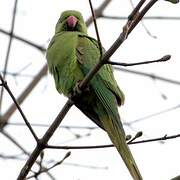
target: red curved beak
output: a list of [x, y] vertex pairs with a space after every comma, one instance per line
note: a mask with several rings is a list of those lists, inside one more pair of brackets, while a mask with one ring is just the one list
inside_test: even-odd
[[75, 16], [72, 15], [67, 18], [67, 22], [68, 28], [69, 26], [72, 30], [76, 25], [78, 20], [77, 19]]

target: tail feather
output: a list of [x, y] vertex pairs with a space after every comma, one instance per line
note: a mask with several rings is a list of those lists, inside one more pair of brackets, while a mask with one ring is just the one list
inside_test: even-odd
[[108, 88], [99, 76], [95, 76], [93, 80], [92, 78], [91, 84], [95, 93], [97, 97], [97, 101], [93, 104], [93, 108], [95, 112], [96, 112], [101, 123], [108, 134], [111, 140], [117, 149], [128, 169], [130, 173], [134, 180], [141, 180], [143, 179], [140, 173], [133, 157], [128, 146], [127, 146], [125, 138], [125, 134], [122, 123], [121, 123], [117, 107], [117, 100], [112, 90]]
[[141, 180], [143, 179], [139, 171], [134, 159], [130, 150], [127, 144], [126, 143], [125, 136], [124, 132], [122, 132], [120, 127], [119, 126], [119, 122], [112, 120], [114, 119], [108, 118], [104, 118], [104, 116], [101, 120], [102, 123], [111, 140], [117, 149], [127, 167], [130, 173], [134, 180]]

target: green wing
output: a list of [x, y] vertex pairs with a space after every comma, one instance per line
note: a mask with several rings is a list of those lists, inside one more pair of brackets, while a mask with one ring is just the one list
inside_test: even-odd
[[[118, 86], [113, 75], [112, 67], [109, 65], [104, 65], [97, 73], [92, 79], [89, 84], [90, 91], [88, 97], [83, 96], [79, 104], [81, 103], [80, 108], [81, 110], [93, 120], [93, 118], [98, 117], [95, 122], [105, 129], [111, 140], [117, 149], [130, 172], [134, 180], [143, 180], [137, 166], [128, 146], [127, 146], [125, 138], [125, 134], [122, 123], [120, 119], [117, 107], [118, 104], [122, 104], [124, 101], [124, 96], [122, 92]], [[87, 36], [83, 35], [79, 35], [77, 47], [77, 59], [79, 62], [82, 72], [86, 75], [93, 66], [99, 61], [100, 55], [98, 46], [95, 40]], [[91, 108], [91, 112], [89, 109], [82, 109], [84, 105]], [[92, 117], [92, 112], [97, 115]], [[86, 102], [89, 101], [89, 104]]]
[[[90, 69], [96, 65], [99, 60], [100, 56], [100, 53], [97, 41], [94, 39], [88, 36], [84, 35], [79, 35], [77, 48], [77, 58], [79, 62], [81, 65], [81, 70], [85, 73], [83, 74], [87, 74]], [[97, 78], [98, 76], [99, 80], [102, 80], [104, 84], [116, 97], [116, 99], [119, 105], [124, 103], [124, 95], [123, 93], [118, 86], [113, 74], [113, 70], [111, 65], [104, 65], [98, 72], [96, 76]]]
[[[102, 106], [104, 111], [104, 116], [105, 114], [109, 117], [107, 118], [112, 118], [116, 120], [113, 122], [116, 122], [120, 124], [118, 125], [121, 129], [122, 135], [125, 136], [125, 135], [122, 124], [120, 120], [118, 111], [117, 107], [118, 103], [119, 105], [123, 103], [124, 101], [124, 95], [118, 86], [113, 74], [113, 71], [111, 65], [104, 65], [97, 73], [92, 79], [89, 84], [90, 86], [91, 93], [88, 98], [91, 100], [87, 100], [86, 96], [82, 97], [82, 101], [80, 102], [84, 105], [92, 107], [93, 106], [94, 106], [91, 110], [93, 109], [93, 113], [98, 115], [98, 121], [101, 126], [99, 126], [105, 128], [101, 121], [105, 118], [100, 117], [103, 113], [99, 111], [99, 107]], [[79, 61], [80, 67], [85, 76], [89, 71], [90, 69], [96, 65], [99, 60], [100, 56], [100, 52], [98, 46], [97, 41], [94, 39], [85, 35], [79, 35], [77, 47], [77, 60]], [[82, 110], [82, 105], [80, 109]], [[88, 111], [83, 111], [84, 113]], [[92, 114], [92, 110], [90, 114], [91, 115]], [[90, 116], [91, 120], [93, 118]], [[89, 101], [88, 105], [87, 101]], [[97, 120], [95, 123], [97, 124]]]

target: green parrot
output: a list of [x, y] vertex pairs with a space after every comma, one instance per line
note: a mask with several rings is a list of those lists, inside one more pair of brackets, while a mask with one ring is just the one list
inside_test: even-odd
[[[74, 90], [90, 70], [92, 68], [97, 64], [100, 59], [100, 52], [98, 42], [87, 34], [87, 28], [80, 12], [72, 10], [69, 10], [62, 13], [56, 25], [55, 33], [47, 49], [47, 59], [49, 71], [53, 74], [57, 91], [61, 94], [61, 93], [68, 97], [72, 94]], [[142, 177], [128, 146], [127, 147], [125, 133], [119, 115], [117, 106], [124, 103], [124, 95], [118, 86], [113, 74], [112, 65], [104, 65], [96, 74], [89, 83], [87, 88], [83, 91], [82, 96], [76, 98], [74, 101], [75, 106], [79, 108], [82, 112], [101, 128], [106, 131], [115, 146], [120, 154], [130, 173], [134, 180], [142, 180]]]

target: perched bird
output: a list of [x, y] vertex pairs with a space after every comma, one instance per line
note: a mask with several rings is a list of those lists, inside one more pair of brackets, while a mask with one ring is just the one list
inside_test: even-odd
[[[57, 23], [55, 30], [55, 34], [52, 39], [47, 50], [47, 58], [49, 71], [53, 74], [57, 91], [61, 94], [61, 93], [68, 97], [73, 91], [77, 84], [81, 82], [85, 76], [94, 65], [97, 64], [100, 59], [100, 50], [98, 44], [98, 42], [87, 34], [87, 28], [80, 12], [72, 10], [69, 10], [62, 13]], [[134, 180], [143, 180], [134, 159], [126, 142], [125, 133], [119, 115], [117, 106], [124, 103], [124, 95], [118, 86], [113, 74], [113, 71], [111, 65], [104, 65], [96, 74], [89, 83], [87, 87], [80, 98], [77, 98], [74, 103], [82, 112], [100, 127], [105, 130], [120, 154], [130, 173]]]

